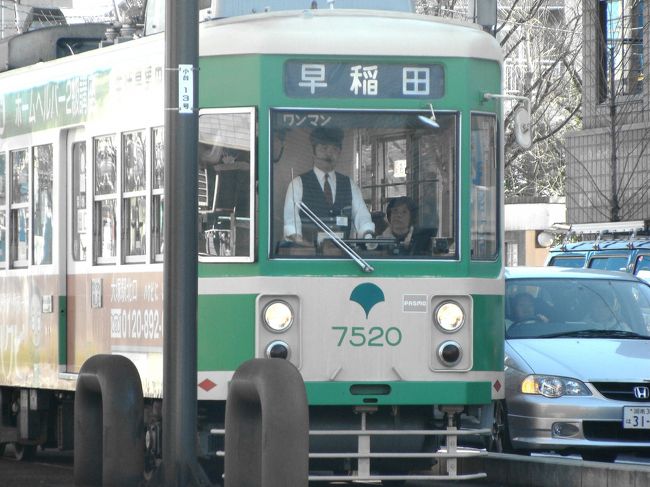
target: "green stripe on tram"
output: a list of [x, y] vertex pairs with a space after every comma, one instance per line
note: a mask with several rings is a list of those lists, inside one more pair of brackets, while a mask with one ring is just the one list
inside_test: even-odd
[[447, 382], [408, 381], [407, 382], [305, 382], [309, 405], [443, 405], [466, 404], [485, 404], [491, 401], [491, 383], [487, 381], [467, 382], [469, 381]]

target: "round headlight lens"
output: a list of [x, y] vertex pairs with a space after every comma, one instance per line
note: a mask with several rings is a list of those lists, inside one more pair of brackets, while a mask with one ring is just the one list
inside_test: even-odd
[[263, 319], [264, 323], [271, 331], [278, 332], [286, 331], [293, 323], [293, 312], [290, 306], [285, 301], [273, 301], [266, 306], [263, 311]]
[[454, 332], [461, 328], [464, 323], [464, 312], [460, 305], [452, 301], [448, 301], [439, 305], [436, 309], [434, 313], [435, 320], [441, 329], [447, 332]]

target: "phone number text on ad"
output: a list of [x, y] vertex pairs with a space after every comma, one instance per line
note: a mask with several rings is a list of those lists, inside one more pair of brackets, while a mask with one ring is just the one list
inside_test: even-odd
[[134, 339], [157, 340], [162, 338], [163, 330], [162, 314], [159, 310], [149, 309], [133, 309], [129, 310], [123, 309], [111, 309], [111, 338], [118, 339]]

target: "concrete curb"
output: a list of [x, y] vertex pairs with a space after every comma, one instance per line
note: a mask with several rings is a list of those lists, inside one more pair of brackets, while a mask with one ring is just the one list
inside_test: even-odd
[[581, 461], [577, 459], [552, 457], [535, 457], [507, 454], [489, 454], [486, 456], [463, 460], [459, 465], [459, 473], [486, 472], [488, 483], [502, 483], [508, 486], [545, 487], [650, 487], [650, 466]]

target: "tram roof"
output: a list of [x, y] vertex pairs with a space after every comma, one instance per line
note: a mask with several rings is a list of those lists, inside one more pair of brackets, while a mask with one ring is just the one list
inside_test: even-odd
[[[200, 55], [282, 54], [287, 55], [394, 56], [462, 57], [495, 60], [502, 63], [503, 53], [497, 41], [477, 25], [450, 19], [399, 12], [339, 9], [331, 10], [288, 11], [261, 13], [201, 22]], [[123, 60], [132, 59], [142, 55], [143, 50], [149, 50], [152, 56], [163, 55], [162, 35], [154, 34], [134, 41], [97, 49], [81, 54], [33, 64], [28, 62], [3, 68], [17, 68], [0, 74], [0, 79], [10, 81], [3, 88], [10, 91], [21, 88], [25, 82], [24, 76], [35, 77], [36, 73], [46, 69], [53, 80], [69, 75], [70, 64], [82, 59], [85, 67], [100, 68], [116, 56]], [[14, 36], [21, 41], [28, 41], [28, 36]], [[41, 45], [32, 38], [31, 45]], [[104, 27], [93, 25], [96, 30]], [[30, 42], [20, 42], [21, 46]]]
[[207, 35], [201, 39], [200, 52], [201, 56], [220, 55], [253, 54], [357, 55], [463, 57], [503, 61], [503, 53], [497, 41], [477, 25], [450, 19], [399, 12], [337, 9], [331, 10], [309, 10], [260, 13], [205, 22], [201, 25]]

